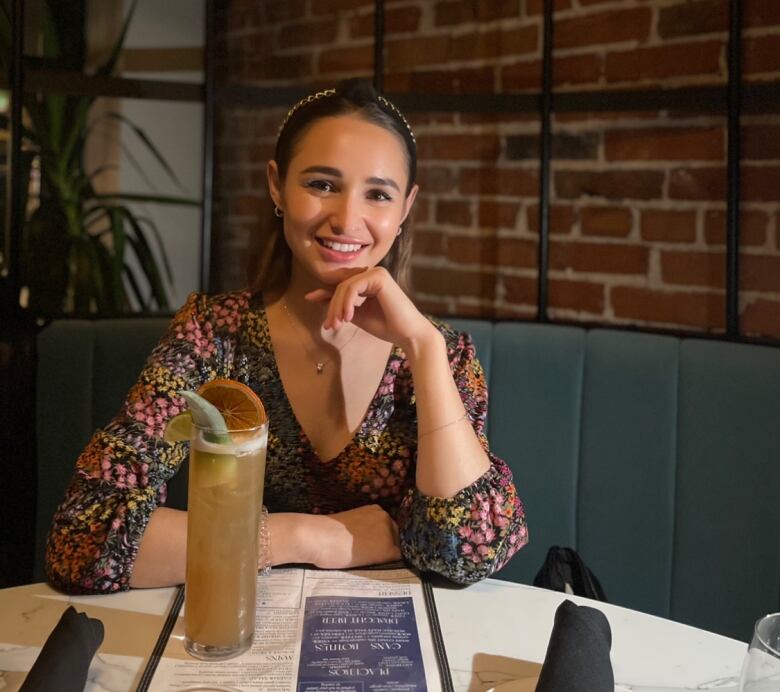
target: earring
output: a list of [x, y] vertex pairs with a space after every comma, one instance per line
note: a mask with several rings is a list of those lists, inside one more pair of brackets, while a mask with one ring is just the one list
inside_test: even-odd
[[275, 204], [274, 209], [274, 213], [277, 218], [283, 218], [284, 214], [283, 210], [282, 210], [277, 206]]
[[400, 225], [396, 234], [396, 236], [400, 236], [401, 235], [403, 231], [403, 227], [401, 226]]

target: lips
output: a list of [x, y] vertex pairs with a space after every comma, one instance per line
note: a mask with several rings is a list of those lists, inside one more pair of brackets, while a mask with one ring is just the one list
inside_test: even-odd
[[328, 238], [315, 237], [321, 254], [329, 261], [338, 262], [344, 262], [352, 260], [359, 255], [366, 245], [353, 239], [341, 239], [337, 240]]

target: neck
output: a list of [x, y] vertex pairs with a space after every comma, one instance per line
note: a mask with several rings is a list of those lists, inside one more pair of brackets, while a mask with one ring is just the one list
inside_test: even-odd
[[310, 301], [304, 297], [309, 293], [317, 289], [324, 289], [331, 290], [333, 286], [317, 281], [307, 274], [299, 271], [293, 265], [293, 271], [289, 283], [282, 293], [272, 301], [278, 304], [281, 309], [291, 314], [294, 320], [308, 331], [315, 343], [326, 344], [339, 343], [351, 329], [357, 329], [354, 325], [337, 332], [323, 330], [322, 326], [325, 320], [329, 304], [328, 301]]

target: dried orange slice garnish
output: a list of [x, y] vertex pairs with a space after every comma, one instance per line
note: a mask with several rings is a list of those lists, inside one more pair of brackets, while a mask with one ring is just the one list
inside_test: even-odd
[[265, 423], [267, 419], [265, 409], [260, 399], [251, 388], [237, 381], [228, 379], [215, 379], [204, 384], [197, 390], [198, 394], [216, 407], [222, 415], [229, 431], [243, 430], [253, 428]]

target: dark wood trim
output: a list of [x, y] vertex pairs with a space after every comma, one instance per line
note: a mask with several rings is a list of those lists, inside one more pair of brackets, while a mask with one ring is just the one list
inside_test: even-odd
[[136, 72], [180, 72], [184, 71], [199, 72], [204, 71], [204, 47], [196, 46], [184, 46], [173, 48], [134, 48], [126, 49], [122, 52], [121, 63], [123, 71]]
[[741, 0], [729, 0], [729, 32], [728, 59], [729, 79], [728, 84], [727, 153], [726, 276], [726, 330], [728, 335], [732, 337], [738, 336], [740, 331], [739, 302], [739, 278], [740, 274], [739, 249], [740, 227], [740, 173], [741, 153], [740, 148], [741, 126], [741, 87], [742, 83], [741, 54], [742, 47], [741, 36]]
[[[24, 88], [26, 92], [38, 92], [93, 96], [193, 102], [200, 102], [204, 100], [202, 83], [192, 83], [158, 80], [127, 79], [119, 77], [110, 77], [84, 74], [79, 72], [67, 72], [45, 69], [24, 69]], [[0, 88], [8, 88], [8, 82], [4, 75], [0, 75]]]
[[[698, 113], [728, 113], [729, 86], [724, 84], [667, 89], [559, 91], [555, 93], [554, 112], [603, 112], [671, 110], [692, 110]], [[200, 83], [103, 77], [41, 68], [25, 70], [25, 90], [68, 94], [182, 101], [205, 101], [204, 85]], [[387, 95], [402, 109], [421, 112], [520, 113], [541, 112], [541, 92], [494, 94], [443, 94], [406, 92]], [[220, 102], [229, 105], [280, 107], [287, 106], [311, 92], [310, 88], [286, 86], [262, 86], [247, 84], [215, 84], [215, 94]], [[742, 113], [750, 114], [773, 113], [780, 111], [780, 82], [742, 84], [740, 99]], [[8, 78], [4, 74], [0, 76], [0, 88], [9, 89]]]
[[539, 208], [539, 235], [537, 269], [537, 321], [548, 322], [549, 223], [550, 219], [550, 191], [552, 140], [553, 88], [553, 34], [554, 28], [552, 0], [544, 0], [542, 82], [540, 137]]
[[215, 29], [216, 21], [215, 0], [206, 0], [205, 9], [205, 69], [203, 129], [202, 214], [200, 244], [201, 242], [199, 285], [200, 291], [210, 291], [212, 275], [211, 266], [213, 256], [212, 247], [214, 240], [212, 230], [214, 189], [213, 191], [214, 163], [215, 99], [214, 94], [216, 67]]

